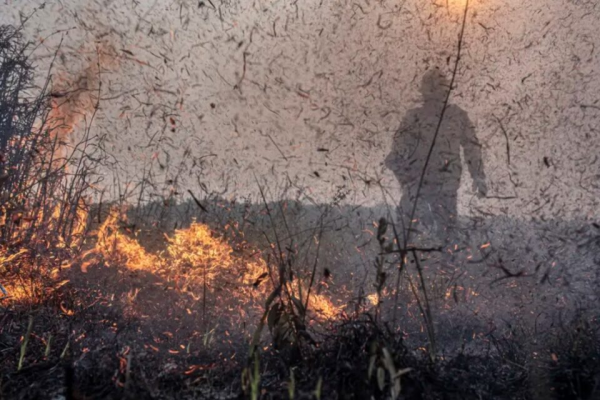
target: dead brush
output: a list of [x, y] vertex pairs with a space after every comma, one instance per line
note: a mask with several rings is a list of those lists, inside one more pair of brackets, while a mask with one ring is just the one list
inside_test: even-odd
[[68, 266], [67, 261], [78, 251], [87, 229], [88, 198], [97, 179], [94, 175], [94, 171], [101, 159], [98, 137], [92, 136], [88, 127], [80, 138], [72, 141], [59, 135], [63, 122], [53, 117], [53, 106], [49, 92], [52, 85], [52, 75], [49, 75], [42, 87], [35, 87], [33, 68], [28, 58], [33, 46], [23, 40], [20, 30], [2, 25], [0, 29], [0, 192], [1, 205], [0, 210], [0, 280], [8, 290], [7, 296], [35, 299], [44, 291], [54, 284], [60, 270]]
[[568, 323], [563, 323], [557, 331], [552, 333], [550, 339], [548, 365], [551, 385], [558, 398], [569, 398], [581, 400], [596, 399], [600, 394], [600, 325], [595, 317], [583, 311]]
[[[255, 399], [257, 389], [260, 385], [259, 358], [260, 344], [264, 328], [267, 327], [271, 335], [272, 343], [276, 353], [285, 366], [285, 371], [290, 374], [290, 384], [292, 388], [297, 385], [293, 373], [293, 367], [300, 364], [317, 346], [309, 325], [311, 319], [325, 320], [329, 317], [336, 316], [342, 311], [333, 305], [328, 299], [316, 292], [315, 288], [321, 241], [324, 229], [323, 227], [324, 215], [321, 216], [320, 223], [315, 229], [314, 238], [316, 245], [314, 261], [305, 272], [297, 264], [297, 249], [283, 212], [280, 208], [284, 228], [289, 239], [284, 242], [275, 220], [275, 213], [268, 204], [263, 187], [258, 184], [267, 216], [272, 229], [273, 241], [267, 232], [263, 232], [270, 246], [275, 266], [267, 263], [269, 268], [268, 277], [274, 289], [266, 300], [263, 314], [251, 342], [247, 364], [242, 373], [242, 385], [245, 392], [251, 399]], [[289, 396], [293, 397], [294, 389], [290, 389]], [[320, 397], [320, 387], [318, 391]]]
[[421, 375], [420, 371], [411, 368], [420, 364], [403, 343], [402, 336], [390, 331], [388, 327], [376, 320], [374, 315], [366, 313], [361, 315], [345, 319], [335, 324], [333, 329], [325, 333], [319, 351], [311, 362], [315, 371], [314, 375], [324, 377], [324, 392], [337, 398], [360, 399], [366, 398], [385, 399], [397, 399], [401, 396], [408, 396], [422, 390], [413, 378], [414, 374]]

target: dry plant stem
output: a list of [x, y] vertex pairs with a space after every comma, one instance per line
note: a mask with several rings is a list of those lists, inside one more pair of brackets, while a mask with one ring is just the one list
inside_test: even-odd
[[[401, 277], [405, 266], [404, 253], [401, 249], [398, 250], [400, 261], [398, 271], [396, 279], [394, 295], [393, 313], [392, 320], [392, 326], [396, 327], [397, 318], [397, 314], [399, 295]], [[393, 215], [390, 209], [388, 198], [384, 189], [382, 185], [379, 185], [385, 202], [388, 214], [390, 221], [393, 221]], [[399, 244], [401, 243], [396, 224], [392, 222], [392, 227], [395, 243], [395, 244], [399, 249]], [[406, 235], [406, 231], [402, 225], [403, 230], [402, 231], [404, 236]], [[402, 217], [401, 219], [401, 223], [404, 224]]]
[[[51, 72], [58, 53], [57, 49], [44, 84], [41, 88], [35, 88], [36, 93], [34, 101], [22, 103], [30, 107], [19, 108], [19, 118], [20, 124], [11, 129], [6, 141], [11, 147], [4, 149], [8, 159], [6, 165], [11, 171], [10, 179], [0, 187], [0, 196], [7, 199], [8, 206], [5, 211], [8, 223], [2, 228], [2, 235], [10, 243], [24, 243], [33, 244], [31, 239], [45, 237], [51, 241], [60, 240], [69, 248], [73, 248], [73, 232], [81, 214], [81, 208], [87, 208], [87, 204], [83, 201], [93, 184], [89, 178], [94, 173], [93, 166], [100, 162], [96, 154], [100, 147], [99, 138], [90, 135], [90, 128], [99, 107], [98, 100], [83, 138], [72, 146], [64, 141], [56, 131], [66, 127], [60, 122], [53, 118], [49, 90], [52, 80]], [[6, 70], [3, 63], [1, 73], [16, 74], [18, 78], [16, 86], [7, 88], [2, 87], [12, 93], [16, 90], [15, 104], [21, 104], [23, 93], [18, 92], [33, 89], [27, 85], [32, 78], [30, 65], [24, 62], [22, 70], [13, 69]], [[22, 55], [28, 47], [18, 44], [16, 46]], [[24, 227], [18, 222], [22, 219], [28, 222]], [[98, 99], [100, 98], [101, 84], [98, 88]], [[58, 234], [48, 236], [50, 230]]]
[[[288, 237], [290, 237], [292, 236], [284, 211], [280, 201], [278, 204], [278, 207], [284, 223]], [[293, 241], [292, 239], [292, 243], [293, 245]]]
[[[405, 266], [405, 258], [414, 220], [419, 199], [425, 177], [440, 131], [449, 103], [450, 97], [454, 88], [460, 62], [469, 7], [469, 0], [467, 0], [465, 5], [461, 28], [459, 36], [457, 52], [449, 88], [445, 98], [440, 116], [436, 128], [432, 142], [429, 149], [419, 181], [415, 198], [409, 218], [408, 225], [404, 239], [404, 246], [399, 251], [401, 259], [400, 264], [399, 275]], [[415, 288], [412, 282], [410, 283], [414, 294], [419, 304], [428, 332], [431, 349], [430, 357], [433, 361], [435, 358], [435, 334], [433, 330], [434, 325], [432, 319], [431, 306], [427, 295], [424, 276], [415, 252], [413, 252], [421, 285], [424, 297], [424, 306], [421, 304]], [[400, 277], [398, 276], [396, 286], [395, 306], [397, 306], [397, 295]], [[396, 309], [394, 309], [394, 323], [396, 319]], [[399, 237], [395, 231], [396, 241]]]
[[417, 256], [416, 251], [413, 250], [412, 252], [416, 265], [421, 285], [424, 298], [426, 318], [424, 318], [425, 320], [431, 348], [430, 349], [430, 356], [434, 362], [436, 351], [436, 342], [435, 327], [433, 323], [433, 319], [431, 311], [431, 304], [429, 299], [421, 265]]
[[126, 392], [129, 388], [131, 379], [130, 378], [131, 374], [131, 370], [132, 356], [133, 350], [130, 350], [130, 351], [127, 356], [127, 361], [125, 379], [124, 389]]
[[275, 223], [270, 209], [268, 205], [264, 191], [262, 187], [258, 182], [258, 181], [255, 175], [255, 179], [259, 188], [259, 191], [268, 216], [273, 230], [278, 251], [276, 255], [281, 266], [284, 264], [283, 253], [281, 246], [281, 243], [279, 239]]
[[305, 315], [303, 316], [304, 318], [308, 310], [309, 302], [311, 291], [313, 285], [319, 258], [319, 254], [321, 246], [321, 242], [323, 231], [323, 216], [321, 216], [317, 247], [316, 252], [315, 258], [308, 287], [307, 292], [305, 306], [304, 304]]
[[[401, 250], [399, 254], [400, 260], [400, 264], [398, 270], [397, 277], [395, 285], [394, 301], [393, 314], [393, 318], [392, 320], [394, 328], [396, 326], [397, 318], [397, 314], [399, 295], [400, 285], [402, 273], [405, 268], [405, 260], [406, 252]], [[394, 233], [394, 237], [397, 245], [401, 242], [395, 224], [392, 224], [392, 228]]]
[[[68, 229], [65, 223], [63, 227], [63, 237], [69, 235], [69, 239], [66, 244], [70, 244], [70, 237], [77, 215], [77, 210], [79, 206], [80, 199], [82, 198], [84, 193], [88, 188], [86, 184], [86, 178], [90, 172], [88, 168], [83, 164], [86, 159], [87, 151], [89, 145], [90, 133], [90, 128], [99, 109], [102, 86], [102, 82], [99, 76], [99, 82], [97, 98], [92, 115], [83, 140], [84, 144], [81, 157], [79, 159], [69, 190], [66, 195], [65, 203], [70, 205], [68, 212], [65, 209], [61, 210], [61, 215], [59, 221], [65, 220], [70, 222]], [[98, 70], [100, 71], [99, 57], [98, 59]]]
[[[282, 249], [281, 242], [278, 235], [274, 219], [273, 218], [272, 213], [268, 205], [264, 191], [262, 187], [255, 176], [256, 181], [268, 216], [274, 233], [277, 249], [276, 257], [278, 261], [279, 269], [279, 282], [278, 286], [282, 287], [287, 296], [291, 304], [292, 301], [292, 296], [286, 283], [285, 262]], [[292, 307], [291, 312], [295, 317], [295, 314]]]
[[202, 301], [203, 319], [203, 323], [205, 327], [205, 330], [208, 331], [208, 326], [206, 318], [206, 302], [207, 296], [206, 267], [207, 269], [206, 262], [203, 267], [203, 297]]
[[408, 223], [408, 227], [405, 238], [404, 245], [405, 249], [408, 246], [414, 218], [425, 177], [435, 145], [437, 141], [444, 118], [448, 107], [451, 94], [454, 88], [454, 83], [455, 83], [461, 56], [465, 30], [469, 7], [469, 0], [466, 0], [462, 24], [458, 42], [458, 47], [450, 84], [449, 88], [444, 101], [443, 106], [434, 135], [432, 142], [429, 149], [419, 181], [415, 198]]
[[18, 364], [17, 371], [20, 371], [22, 368], [24, 359], [31, 334], [33, 325], [33, 316], [30, 316], [29, 319], [28, 327], [21, 346], [19, 362]]

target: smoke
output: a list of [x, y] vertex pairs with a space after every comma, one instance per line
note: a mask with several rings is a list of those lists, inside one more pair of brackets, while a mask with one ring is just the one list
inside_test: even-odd
[[[447, 71], [453, 56], [460, 23], [459, 2], [348, 3], [328, 4], [312, 1], [289, 5], [229, 1], [214, 9], [206, 2], [203, 7], [184, 1], [169, 3], [160, 1], [146, 4], [115, 3], [110, 10], [95, 2], [50, 3], [32, 17], [32, 37], [45, 36], [62, 27], [69, 27], [64, 47], [79, 49], [64, 56], [64, 65], [83, 65], [72, 73], [95, 87], [96, 72], [96, 53], [92, 44], [104, 34], [117, 44], [107, 54], [117, 53], [122, 62], [118, 68], [103, 72], [103, 99], [96, 129], [106, 135], [108, 149], [120, 163], [116, 171], [105, 171], [123, 182], [139, 183], [151, 174], [157, 188], [145, 196], [146, 200], [170, 193], [174, 182], [178, 200], [185, 200], [187, 189], [198, 190], [200, 186], [231, 196], [259, 201], [254, 175], [264, 176], [281, 187], [291, 180], [298, 188], [285, 194], [289, 197], [325, 203], [346, 191], [344, 202], [368, 205], [383, 203], [381, 191], [369, 184], [380, 180], [393, 197], [399, 198], [402, 189], [382, 163], [389, 152], [393, 135], [407, 110], [419, 102], [418, 83], [427, 69], [437, 65]], [[595, 215], [598, 188], [594, 181], [599, 167], [593, 158], [597, 150], [590, 142], [598, 116], [593, 104], [598, 78], [593, 66], [598, 58], [594, 22], [599, 15], [595, 6], [564, 1], [559, 3], [472, 1], [465, 37], [465, 49], [452, 101], [468, 112], [483, 148], [491, 193], [485, 201], [474, 200], [468, 179], [463, 180], [458, 210], [464, 215], [507, 213], [520, 216]], [[55, 35], [42, 46], [51, 52]]]

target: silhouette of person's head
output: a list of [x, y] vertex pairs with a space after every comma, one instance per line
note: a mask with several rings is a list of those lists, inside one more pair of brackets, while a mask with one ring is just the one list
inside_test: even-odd
[[442, 72], [437, 69], [430, 70], [423, 76], [420, 90], [426, 103], [431, 102], [442, 102], [444, 101], [450, 86], [450, 84]]

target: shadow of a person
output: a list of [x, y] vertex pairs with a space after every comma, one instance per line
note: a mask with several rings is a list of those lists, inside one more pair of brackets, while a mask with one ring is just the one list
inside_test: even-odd
[[[487, 189], [483, 170], [481, 146], [475, 134], [474, 128], [466, 112], [457, 106], [448, 104], [440, 129], [424, 178], [416, 208], [412, 226], [411, 240], [419, 238], [442, 245], [449, 240], [457, 223], [457, 201], [462, 172], [461, 149], [463, 149], [464, 159], [474, 183], [474, 188], [480, 196], [485, 196]], [[392, 150], [385, 160], [385, 164], [395, 175], [402, 187], [403, 193], [399, 209], [404, 229], [408, 227], [420, 180], [440, 119], [450, 84], [438, 69], [427, 71], [422, 81], [420, 90], [424, 100], [421, 106], [408, 111], [394, 137]]]

